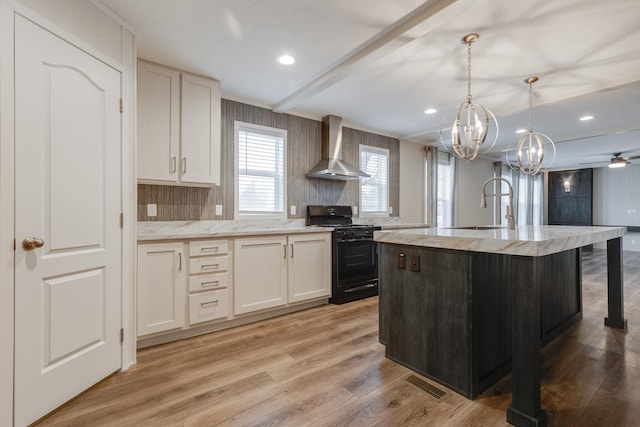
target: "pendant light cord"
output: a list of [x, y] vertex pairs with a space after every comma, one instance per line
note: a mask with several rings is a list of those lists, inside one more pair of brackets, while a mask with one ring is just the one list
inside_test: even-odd
[[532, 88], [533, 82], [529, 82], [529, 128], [529, 132], [532, 133]]
[[469, 104], [472, 104], [471, 85], [471, 42], [467, 42], [468, 52], [468, 91], [467, 100]]

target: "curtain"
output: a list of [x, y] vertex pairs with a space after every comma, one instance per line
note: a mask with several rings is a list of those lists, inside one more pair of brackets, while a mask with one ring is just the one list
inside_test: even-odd
[[425, 189], [425, 222], [432, 226], [443, 227], [449, 227], [453, 225], [455, 215], [454, 211], [455, 189], [455, 158], [446, 152], [438, 151], [436, 147], [426, 146], [425, 151], [426, 184]]
[[[542, 225], [543, 221], [543, 193], [544, 183], [543, 174], [537, 174], [533, 176], [525, 174], [516, 169], [512, 169], [506, 165], [502, 165], [502, 176], [507, 179], [512, 183], [514, 194], [514, 215], [517, 225]], [[500, 215], [503, 219], [504, 214]]]
[[427, 146], [425, 147], [425, 193], [424, 198], [425, 204], [424, 209], [425, 215], [424, 222], [432, 226], [437, 226], [436, 222], [437, 214], [436, 210], [437, 204], [436, 198], [437, 192], [437, 177], [438, 155], [437, 147]]

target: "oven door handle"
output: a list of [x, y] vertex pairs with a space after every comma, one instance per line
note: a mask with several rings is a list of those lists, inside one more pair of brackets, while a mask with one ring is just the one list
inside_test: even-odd
[[344, 289], [344, 293], [350, 293], [358, 291], [367, 289], [372, 288], [377, 286], [377, 284], [369, 283], [371, 284], [368, 284], [345, 290]]
[[364, 242], [368, 241], [372, 242], [374, 241], [370, 238], [362, 238], [360, 239], [338, 239], [337, 242], [340, 243], [349, 243], [360, 242]]

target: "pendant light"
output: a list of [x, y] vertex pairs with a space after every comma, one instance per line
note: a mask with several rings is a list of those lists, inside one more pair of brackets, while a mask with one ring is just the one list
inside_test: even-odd
[[[516, 159], [509, 159], [509, 153], [507, 157], [508, 164], [514, 169], [514, 163], [522, 173], [529, 175], [535, 175], [541, 171], [543, 165], [548, 168], [555, 159], [556, 152], [555, 145], [549, 137], [541, 133], [532, 131], [532, 113], [533, 85], [540, 79], [536, 76], [531, 76], [523, 81], [529, 85], [529, 121], [528, 132], [519, 138], [515, 152]], [[552, 149], [552, 156], [548, 156], [545, 163], [545, 146], [550, 146]], [[510, 150], [511, 154], [514, 151]]]
[[497, 122], [494, 115], [486, 108], [479, 104], [474, 104], [472, 100], [471, 89], [471, 44], [478, 40], [479, 35], [475, 33], [471, 33], [464, 36], [461, 41], [467, 45], [467, 57], [468, 61], [467, 74], [467, 87], [468, 91], [466, 101], [461, 104], [451, 131], [451, 150], [458, 157], [468, 160], [473, 160], [481, 151], [486, 141], [490, 128], [490, 123], [493, 122], [496, 129], [496, 134], [493, 142], [489, 147], [485, 146], [483, 152], [488, 152], [493, 146], [497, 138]]

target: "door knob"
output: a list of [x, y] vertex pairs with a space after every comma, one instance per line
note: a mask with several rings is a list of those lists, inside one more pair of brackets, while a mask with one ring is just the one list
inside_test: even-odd
[[42, 247], [44, 245], [44, 241], [41, 239], [34, 237], [28, 237], [23, 240], [22, 245], [23, 249], [28, 251], [31, 250]]

